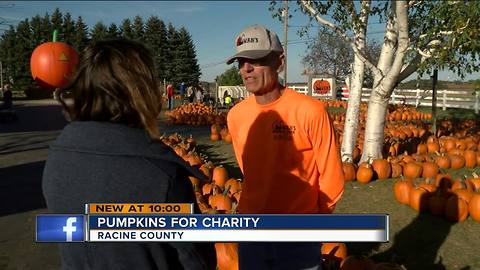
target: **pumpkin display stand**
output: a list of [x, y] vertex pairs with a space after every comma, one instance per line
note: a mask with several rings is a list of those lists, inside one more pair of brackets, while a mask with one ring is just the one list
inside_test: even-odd
[[35, 48], [31, 56], [30, 63], [32, 77], [42, 88], [50, 90], [64, 86], [68, 82], [68, 78], [72, 75], [78, 62], [79, 55], [75, 49], [69, 45], [63, 42], [57, 42], [57, 38], [58, 32], [55, 30], [53, 34], [53, 41], [51, 42], [44, 43]]

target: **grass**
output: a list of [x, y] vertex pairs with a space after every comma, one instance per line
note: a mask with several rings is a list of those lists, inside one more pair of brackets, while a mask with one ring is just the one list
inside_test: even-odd
[[[476, 119], [480, 117], [480, 114], [476, 114], [474, 110], [469, 109], [455, 108], [447, 108], [444, 112], [441, 108], [437, 108], [436, 112], [438, 121], [439, 120], [446, 119]], [[433, 108], [429, 107], [420, 107], [416, 109], [418, 110], [425, 113], [431, 113]]]

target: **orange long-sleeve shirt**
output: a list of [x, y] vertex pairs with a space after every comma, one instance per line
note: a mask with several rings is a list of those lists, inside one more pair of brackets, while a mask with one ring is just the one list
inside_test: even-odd
[[267, 105], [258, 105], [253, 95], [232, 108], [228, 114], [227, 120], [238, 164], [244, 175], [241, 198], [237, 209], [241, 213], [247, 214], [292, 213], [330, 213], [334, 205], [341, 197], [344, 187], [344, 178], [338, 150], [335, 140], [334, 131], [323, 103], [310, 97], [298, 93], [287, 88], [279, 99]]

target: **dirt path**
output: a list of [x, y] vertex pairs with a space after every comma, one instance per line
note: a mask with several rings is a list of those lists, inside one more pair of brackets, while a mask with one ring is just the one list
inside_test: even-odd
[[[52, 100], [15, 102], [15, 109], [20, 121], [9, 123], [0, 123], [0, 269], [59, 269], [59, 256], [56, 244], [41, 244], [35, 243], [35, 215], [47, 212], [41, 190], [41, 181], [43, 169], [47, 156], [48, 146], [58, 135], [67, 122], [64, 119], [61, 108]], [[235, 173], [231, 175], [239, 178], [239, 172], [232, 152], [231, 145], [220, 142], [209, 142], [209, 126], [179, 126], [169, 125], [162, 116], [159, 123], [162, 133], [170, 134], [175, 132], [185, 136], [192, 134], [199, 144], [198, 149], [210, 156], [215, 163], [224, 165]]]

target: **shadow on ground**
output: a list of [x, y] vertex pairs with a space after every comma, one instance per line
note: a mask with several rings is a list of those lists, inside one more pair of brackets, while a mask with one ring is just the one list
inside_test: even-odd
[[[439, 270], [445, 270], [449, 269], [445, 264], [441, 255], [438, 254], [440, 248], [446, 239], [450, 232], [451, 228], [455, 223], [449, 221], [442, 217], [438, 217], [434, 216], [429, 213], [421, 213], [409, 224], [391, 238], [389, 242], [394, 243], [388, 249], [381, 251], [376, 251], [380, 248], [380, 243], [347, 243], [349, 253], [367, 256], [373, 253], [371, 257], [375, 262], [389, 262], [404, 265], [406, 269]], [[467, 270], [473, 269], [467, 265], [454, 269]], [[433, 229], [432, 224], [436, 225]]]
[[40, 161], [16, 166], [1, 168], [0, 171], [0, 216], [2, 216], [29, 211], [46, 207], [45, 201], [42, 194], [41, 184], [43, 169], [45, 165], [45, 161]]
[[62, 107], [58, 105], [42, 105], [40, 106], [15, 106], [14, 108], [18, 117], [18, 121], [0, 123], [0, 133], [13, 132], [47, 131], [60, 130], [67, 124], [63, 113]]

